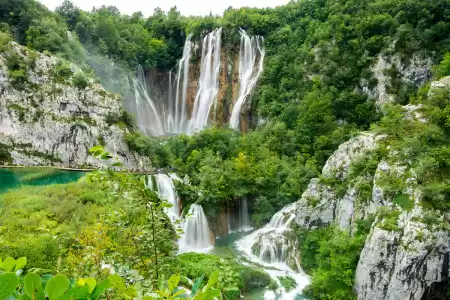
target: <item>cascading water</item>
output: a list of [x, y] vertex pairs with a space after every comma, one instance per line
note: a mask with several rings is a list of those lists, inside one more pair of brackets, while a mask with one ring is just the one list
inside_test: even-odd
[[192, 251], [197, 252], [206, 252], [210, 250], [213, 246], [211, 242], [211, 231], [210, 233], [208, 222], [203, 210], [202, 206], [198, 204], [191, 204], [188, 214], [182, 224], [183, 233], [179, 242], [179, 249], [180, 253]]
[[[207, 252], [212, 248], [211, 235], [208, 222], [201, 205], [197, 204], [192, 204], [187, 215], [181, 221], [181, 227], [183, 231], [178, 243], [180, 253], [193, 251], [194, 252]], [[169, 208], [165, 208], [164, 210], [171, 220], [173, 222], [180, 220], [180, 203], [173, 180], [179, 180], [178, 176], [174, 174], [157, 174], [155, 175], [150, 175], [148, 179], [148, 188], [157, 192], [161, 199], [162, 199], [173, 205]]]
[[157, 191], [160, 197], [172, 205], [172, 207], [164, 209], [167, 215], [168, 215], [172, 222], [179, 220], [180, 212], [180, 205], [179, 198], [176, 192], [175, 186], [173, 180], [175, 179], [180, 180], [175, 174], [168, 174], [170, 175], [162, 174], [157, 174], [155, 175], [150, 175], [149, 177], [148, 184], [150, 189]]
[[144, 72], [141, 66], [138, 66], [137, 77], [133, 81], [134, 94], [134, 98], [133, 109], [135, 113], [138, 126], [146, 135], [153, 136], [159, 136], [164, 135], [165, 131], [164, 126], [164, 110], [153, 101], [150, 97], [148, 91], [148, 84], [147, 84]]
[[254, 228], [251, 227], [249, 214], [248, 207], [247, 198], [243, 198], [238, 201], [234, 202], [235, 203], [229, 205], [228, 210], [228, 233], [246, 231], [250, 231]]
[[176, 78], [175, 95], [172, 92], [172, 86], [171, 71], [169, 74], [169, 113], [167, 131], [171, 133], [185, 133], [188, 120], [187, 93], [187, 89], [189, 81], [189, 65], [190, 61], [192, 44], [191, 41], [191, 35], [189, 35], [186, 40], [183, 50], [183, 55], [178, 64], [178, 69]]
[[209, 120], [211, 111], [217, 103], [217, 96], [219, 89], [220, 59], [222, 28], [218, 28], [204, 37], [202, 45], [201, 70], [198, 86], [199, 86], [195, 100], [188, 133], [193, 133], [207, 127]]
[[[295, 203], [285, 207], [274, 215], [271, 220], [266, 226], [255, 231], [240, 240], [236, 242], [237, 249], [242, 252], [246, 259], [257, 265], [268, 267], [264, 270], [277, 282], [280, 287], [277, 291], [277, 294], [271, 291], [266, 292], [265, 299], [293, 299], [302, 291], [305, 286], [309, 284], [309, 278], [301, 269], [298, 259], [298, 250], [296, 240], [289, 239], [290, 226], [295, 217]], [[282, 287], [278, 278], [284, 276], [289, 276], [295, 280], [297, 288], [287, 293]]]
[[239, 129], [239, 123], [241, 110], [243, 105], [248, 98], [255, 86], [263, 70], [263, 64], [265, 53], [263, 46], [264, 39], [260, 36], [249, 37], [244, 30], [240, 29], [241, 38], [239, 64], [239, 95], [233, 107], [229, 123], [230, 127], [235, 129]]

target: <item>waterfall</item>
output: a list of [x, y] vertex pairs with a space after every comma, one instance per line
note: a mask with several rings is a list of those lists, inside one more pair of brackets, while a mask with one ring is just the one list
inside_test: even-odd
[[207, 127], [211, 110], [217, 103], [217, 96], [219, 89], [220, 59], [222, 27], [210, 33], [204, 37], [202, 45], [202, 51], [200, 75], [197, 94], [195, 100], [189, 127], [189, 134], [203, 129]]
[[208, 222], [203, 210], [202, 206], [197, 204], [191, 204], [188, 214], [182, 224], [183, 233], [179, 242], [179, 248], [181, 253], [184, 252], [194, 251], [195, 252], [206, 252], [212, 248], [211, 240], [211, 234], [209, 228]]
[[[298, 246], [296, 240], [291, 238], [291, 231], [290, 226], [295, 217], [295, 203], [285, 207], [280, 211], [275, 214], [267, 225], [253, 232], [242, 239], [236, 242], [237, 249], [250, 261], [257, 265], [261, 265], [267, 267], [266, 272], [278, 283], [279, 287], [277, 291], [281, 299], [294, 299], [297, 294], [301, 293], [304, 287], [309, 284], [309, 277], [302, 271], [298, 262]], [[294, 290], [287, 292], [282, 288], [278, 278], [282, 276], [291, 276], [295, 281], [297, 286]], [[268, 291], [264, 299], [275, 299], [275, 295], [272, 291]]]
[[173, 223], [179, 219], [180, 211], [180, 205], [178, 196], [176, 192], [175, 186], [173, 180], [176, 179], [180, 179], [174, 174], [168, 174], [170, 175], [162, 174], [158, 174], [149, 176], [148, 185], [149, 188], [156, 191], [160, 197], [162, 199], [166, 201], [172, 205], [172, 207], [164, 208], [165, 212]]
[[[191, 35], [189, 35], [186, 40], [183, 50], [183, 55], [181, 59], [178, 63], [178, 69], [176, 79], [175, 93], [176, 93], [174, 98], [173, 93], [169, 93], [169, 121], [168, 132], [173, 133], [183, 133], [186, 131], [186, 127], [188, 119], [187, 94], [187, 89], [189, 81], [189, 67], [191, 52], [192, 45], [191, 40]], [[169, 92], [172, 88], [171, 73], [170, 72], [169, 85]]]
[[241, 110], [243, 105], [251, 93], [257, 82], [263, 70], [263, 63], [265, 55], [265, 51], [263, 47], [264, 39], [260, 36], [249, 37], [244, 30], [240, 29], [241, 38], [239, 64], [239, 95], [233, 107], [229, 123], [230, 127], [235, 129], [239, 129], [239, 122]]
[[165, 130], [164, 131], [163, 119], [164, 115], [163, 111], [150, 97], [148, 91], [148, 85], [145, 76], [144, 72], [141, 66], [138, 66], [137, 77], [133, 79], [134, 99], [134, 108], [136, 115], [136, 120], [139, 128], [145, 133], [150, 136], [160, 136], [164, 134]]

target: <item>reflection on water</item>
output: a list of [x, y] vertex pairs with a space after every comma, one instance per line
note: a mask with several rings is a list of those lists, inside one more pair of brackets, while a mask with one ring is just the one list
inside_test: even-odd
[[0, 193], [4, 193], [10, 189], [18, 187], [22, 185], [33, 185], [37, 186], [55, 184], [62, 184], [76, 181], [87, 173], [81, 172], [64, 171], [51, 168], [20, 168], [15, 169], [11, 168], [12, 169], [0, 169]]

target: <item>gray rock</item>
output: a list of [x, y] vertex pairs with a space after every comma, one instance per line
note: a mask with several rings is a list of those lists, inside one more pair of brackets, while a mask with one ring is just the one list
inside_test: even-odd
[[[141, 158], [130, 151], [123, 139], [127, 129], [121, 129], [115, 125], [109, 126], [106, 122], [107, 115], [119, 115], [123, 109], [119, 96], [108, 92], [98, 85], [92, 84], [85, 89], [80, 89], [71, 84], [68, 77], [64, 82], [56, 73], [56, 68], [59, 62], [58, 58], [38, 53], [33, 67], [28, 68], [27, 83], [19, 85], [14, 83], [8, 72], [7, 65], [8, 53], [0, 53], [0, 142], [8, 147], [14, 164], [25, 165], [50, 165], [70, 167], [101, 167], [105, 165], [105, 161], [98, 161], [88, 154], [88, 150], [102, 141], [106, 146], [106, 150], [113, 154], [128, 169], [144, 169], [150, 167], [149, 161]], [[26, 48], [13, 43], [11, 49], [25, 60], [28, 54]]]

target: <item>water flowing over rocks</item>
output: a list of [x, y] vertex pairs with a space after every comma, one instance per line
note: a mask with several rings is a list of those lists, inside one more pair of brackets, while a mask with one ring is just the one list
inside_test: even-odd
[[[64, 82], [57, 70], [58, 66], [64, 62], [54, 57], [32, 52], [23, 47], [13, 43], [9, 53], [5, 52], [0, 55], [0, 143], [10, 152], [12, 163], [23, 165], [52, 165], [70, 167], [100, 167], [105, 164], [89, 155], [88, 150], [92, 147], [101, 143], [107, 145], [106, 150], [117, 157], [127, 169], [144, 169], [149, 161], [131, 153], [123, 139], [126, 129], [122, 129], [115, 125], [108, 125], [106, 121], [108, 116], [121, 114], [122, 106], [118, 96], [107, 92], [100, 86], [92, 83], [84, 89], [79, 88], [68, 82]], [[16, 55], [25, 61], [30, 54], [36, 55], [34, 64], [27, 68], [27, 81], [19, 84], [10, 76], [11, 72], [8, 68], [9, 55]], [[72, 65], [72, 72], [78, 68]]]

